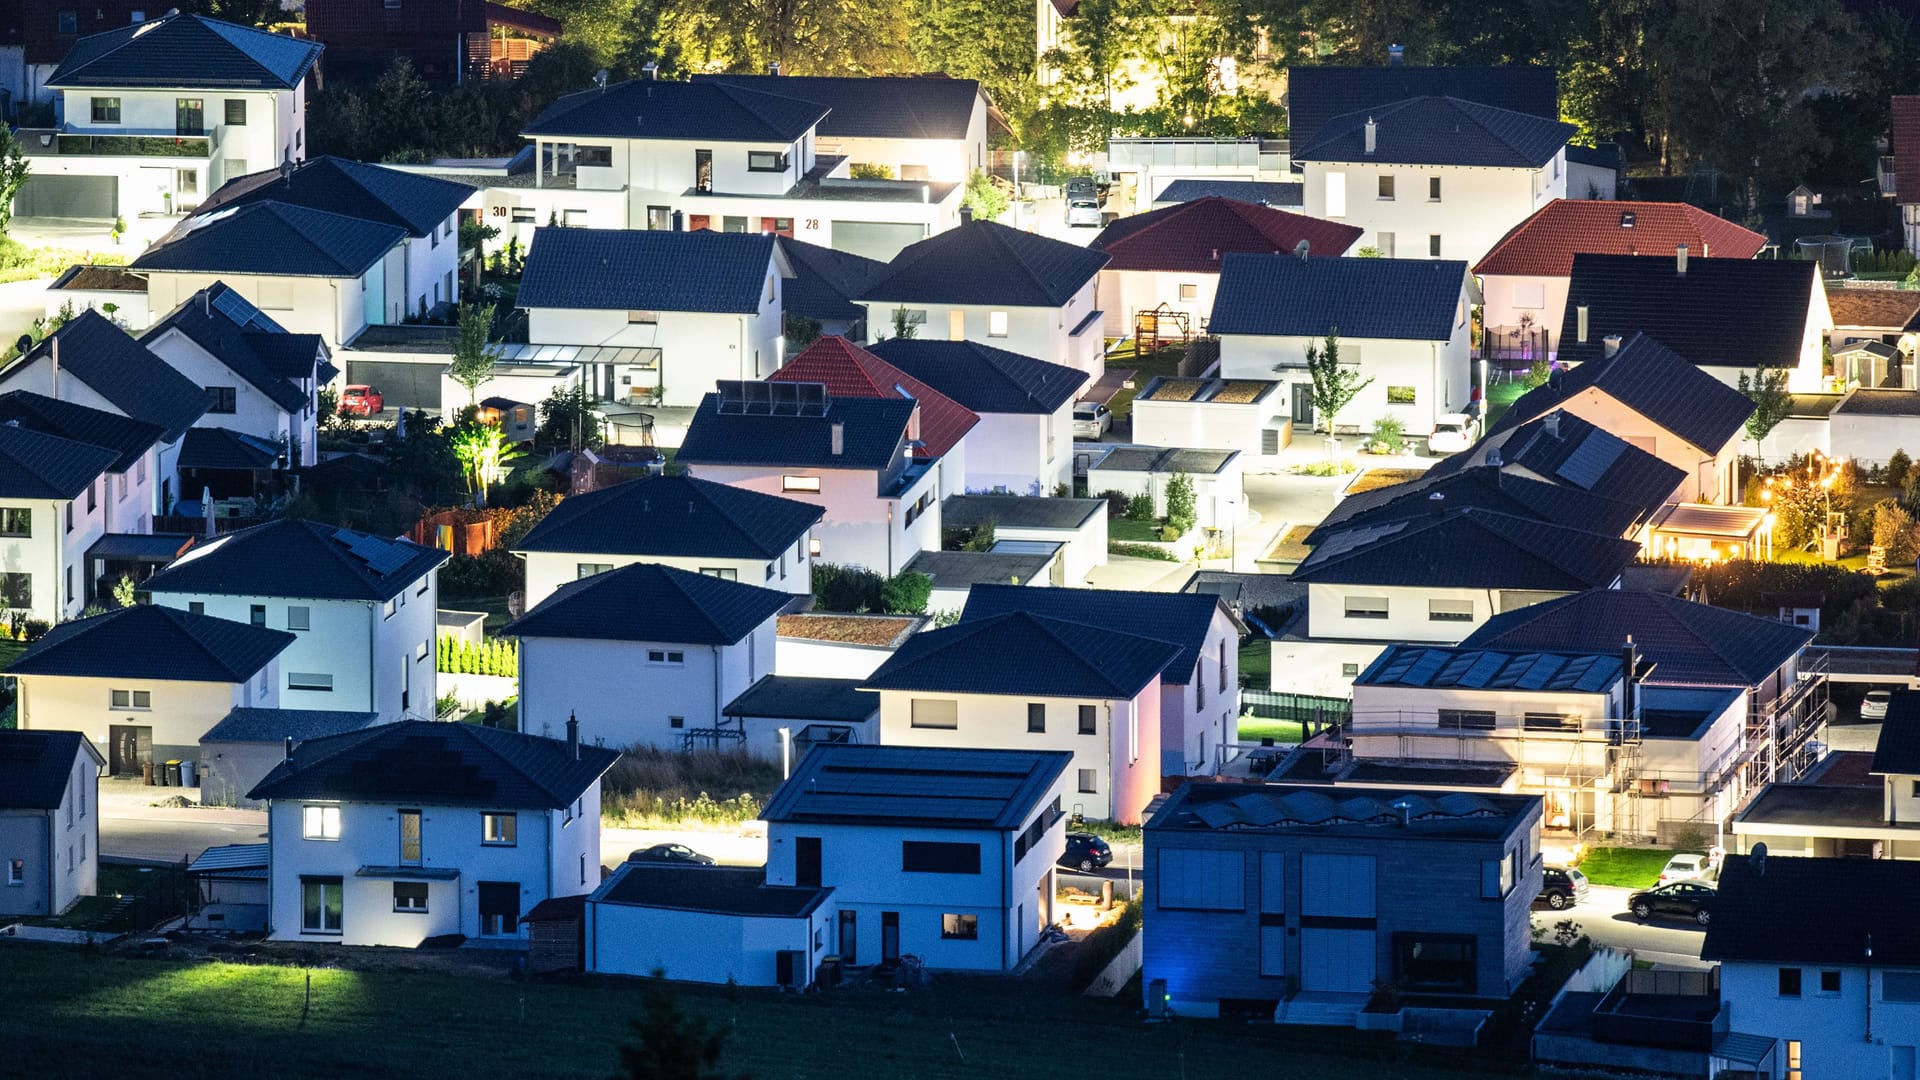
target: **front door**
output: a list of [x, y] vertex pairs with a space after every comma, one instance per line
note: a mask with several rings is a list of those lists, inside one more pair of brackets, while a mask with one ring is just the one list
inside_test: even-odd
[[843, 966], [850, 967], [857, 964], [857, 912], [850, 910], [841, 910], [839, 914], [838, 927], [839, 950]]
[[710, 193], [713, 188], [713, 152], [709, 149], [695, 149], [696, 191], [703, 193]]
[[204, 111], [204, 99], [192, 98], [177, 98], [176, 103], [176, 134], [183, 136], [200, 136], [205, 134]]
[[481, 936], [492, 937], [512, 936], [516, 934], [520, 913], [520, 886], [512, 882], [483, 882], [478, 882], [478, 901]]
[[881, 945], [883, 962], [898, 960], [900, 953], [899, 926], [899, 912], [882, 912], [882, 938]]
[[110, 754], [110, 772], [117, 776], [136, 776], [141, 774], [144, 765], [152, 762], [152, 730], [150, 726], [121, 725], [111, 725], [109, 731]]
[[1293, 383], [1291, 387], [1292, 421], [1296, 428], [1311, 428], [1314, 418], [1312, 402], [1312, 384]]

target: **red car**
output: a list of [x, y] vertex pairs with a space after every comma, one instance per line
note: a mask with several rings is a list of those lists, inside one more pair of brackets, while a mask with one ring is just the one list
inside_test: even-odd
[[338, 411], [341, 415], [365, 418], [375, 416], [383, 410], [384, 400], [380, 392], [370, 385], [358, 384], [347, 386], [341, 398]]

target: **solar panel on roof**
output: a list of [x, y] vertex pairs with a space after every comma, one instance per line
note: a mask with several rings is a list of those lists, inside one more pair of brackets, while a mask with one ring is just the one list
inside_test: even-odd
[[1600, 481], [1628, 446], [1625, 442], [1595, 430], [1568, 457], [1556, 471], [1558, 476], [1585, 490], [1589, 490]]
[[224, 290], [211, 302], [212, 306], [236, 324], [245, 325], [261, 314], [257, 308], [231, 289]]
[[1409, 670], [1405, 681], [1423, 685], [1430, 683], [1434, 676], [1446, 663], [1447, 653], [1429, 650], [1422, 652]]
[[1537, 654], [1529, 657], [1524, 669], [1517, 679], [1516, 686], [1522, 689], [1533, 690], [1546, 689], [1565, 661], [1560, 657]]
[[1506, 666], [1506, 657], [1498, 654], [1482, 652], [1478, 654], [1472, 666], [1460, 680], [1461, 685], [1476, 687], [1483, 686]]

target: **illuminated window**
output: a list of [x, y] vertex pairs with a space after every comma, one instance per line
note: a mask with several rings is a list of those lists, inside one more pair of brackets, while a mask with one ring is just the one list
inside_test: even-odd
[[339, 840], [341, 831], [341, 821], [340, 808], [336, 806], [306, 806], [302, 808], [303, 818], [303, 837], [307, 839], [326, 840]]

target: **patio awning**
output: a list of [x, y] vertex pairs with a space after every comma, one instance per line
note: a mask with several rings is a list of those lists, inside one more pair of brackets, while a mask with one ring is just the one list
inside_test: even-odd
[[163, 563], [170, 562], [184, 552], [195, 540], [194, 535], [175, 533], [143, 534], [128, 534], [108, 533], [99, 538], [87, 551], [88, 559], [98, 560], [103, 559]]
[[1768, 511], [1760, 507], [1724, 506], [1705, 504], [1684, 503], [1670, 506], [1655, 520], [1651, 530], [1658, 534], [1690, 536], [1728, 541], [1749, 541], [1758, 534]]
[[448, 868], [413, 866], [380, 866], [368, 865], [359, 867], [355, 872], [355, 877], [368, 878], [410, 880], [455, 880], [460, 877], [459, 869]]
[[623, 347], [586, 345], [512, 344], [503, 347], [499, 357], [499, 363], [553, 365], [584, 363], [630, 365], [651, 368], [659, 365], [661, 350], [656, 347]]
[[1711, 1056], [1730, 1062], [1758, 1066], [1768, 1063], [1775, 1053], [1776, 1040], [1770, 1037], [1736, 1032], [1729, 1032], [1717, 1038]]

